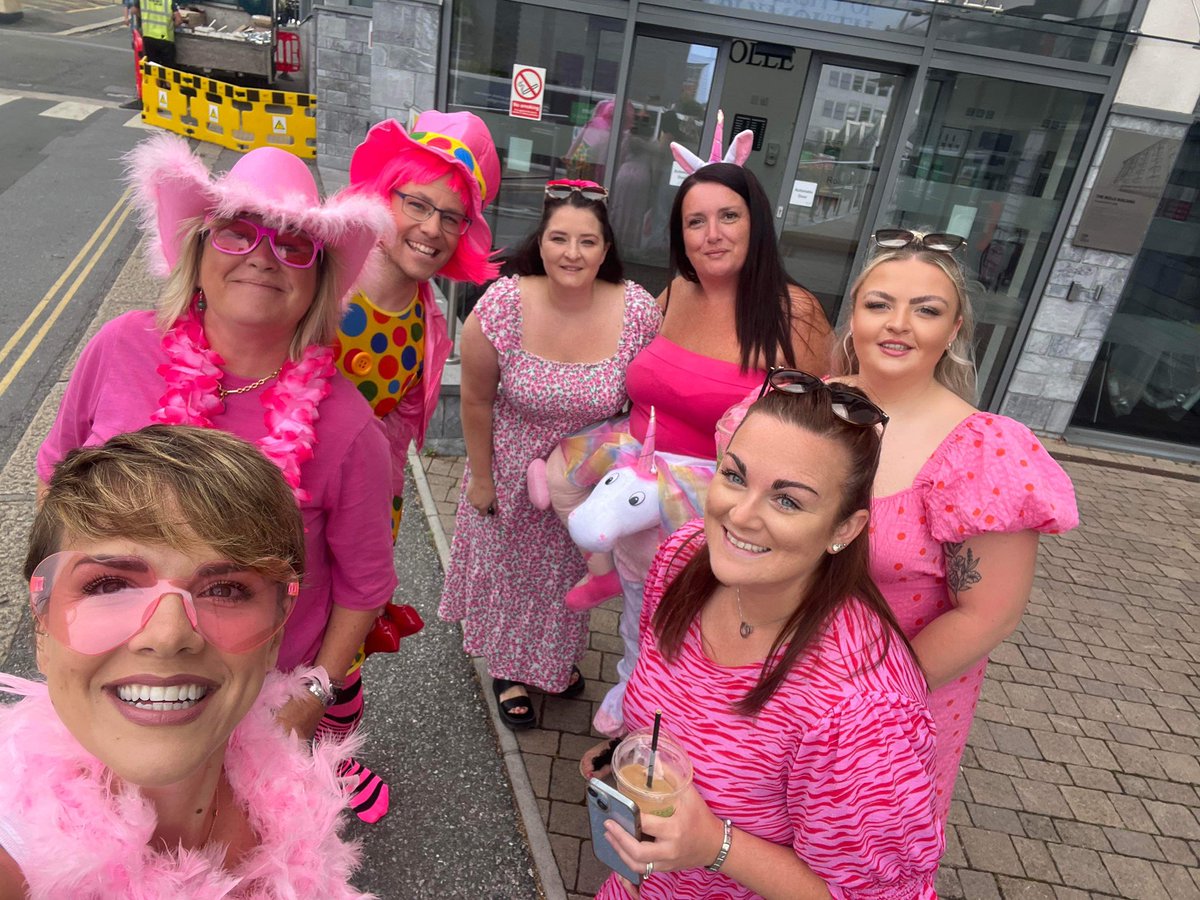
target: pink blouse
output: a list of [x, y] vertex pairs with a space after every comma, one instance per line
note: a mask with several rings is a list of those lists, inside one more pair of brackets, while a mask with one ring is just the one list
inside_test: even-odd
[[[1075, 528], [1079, 519], [1071, 480], [1027, 427], [1005, 416], [982, 412], [969, 416], [951, 431], [922, 467], [910, 488], [872, 501], [870, 533], [871, 572], [909, 639], [954, 605], [945, 580], [945, 543], [961, 542], [976, 535], [995, 532], [1014, 533], [1030, 529], [1051, 535]], [[987, 663], [986, 659], [955, 681], [934, 691], [928, 699], [937, 726], [936, 807], [942, 821], [946, 817]]]
[[[729, 706], [755, 686], [761, 664], [723, 668], [710, 661], [702, 648], [698, 621], [692, 624], [678, 659], [668, 665], [658, 648], [650, 622], [668, 584], [703, 543], [703, 523], [695, 520], [677, 531], [660, 549], [647, 582], [641, 625], [641, 654], [625, 695], [624, 714], [628, 729], [652, 724], [656, 708], [664, 711], [663, 725], [682, 741], [694, 766], [696, 787], [716, 816], [731, 818], [736, 827], [771, 842], [791, 847], [828, 885], [833, 898], [935, 898], [934, 881], [945, 840], [932, 806], [933, 733], [923, 678], [904, 644], [894, 639], [880, 659], [881, 623], [857, 601], [847, 603], [765, 707], [753, 719], [733, 713]], [[756, 895], [728, 877], [699, 868], [652, 875], [641, 887], [641, 898], [752, 898]], [[614, 875], [600, 888], [599, 900], [625, 900], [626, 894]]]
[[686, 349], [660, 334], [634, 358], [626, 373], [626, 388], [632, 403], [629, 430], [638, 441], [644, 441], [652, 405], [656, 414], [656, 447], [658, 451], [709, 459], [715, 459], [714, 432], [717, 422], [729, 407], [763, 384], [764, 372], [756, 368], [744, 373], [737, 364], [711, 358]]

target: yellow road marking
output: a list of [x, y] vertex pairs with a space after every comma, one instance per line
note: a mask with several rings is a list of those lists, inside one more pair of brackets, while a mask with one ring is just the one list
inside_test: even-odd
[[[0, 397], [4, 394], [60, 316], [105, 252], [133, 210], [127, 203], [132, 189], [127, 189], [68, 267], [30, 313], [17, 331], [0, 350], [0, 361], [6, 358], [48, 305], [54, 296], [99, 240], [99, 245], [70, 287], [0, 381]], [[100, 237], [109, 229], [101, 242]]]

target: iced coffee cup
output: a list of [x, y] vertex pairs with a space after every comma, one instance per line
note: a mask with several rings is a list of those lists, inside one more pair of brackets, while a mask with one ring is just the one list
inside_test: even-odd
[[621, 741], [613, 755], [613, 766], [618, 788], [624, 795], [635, 801], [642, 815], [672, 816], [678, 799], [693, 781], [693, 768], [682, 746], [664, 729], [660, 729], [656, 751], [653, 756], [653, 770], [650, 774], [652, 732], [650, 727], [633, 731]]

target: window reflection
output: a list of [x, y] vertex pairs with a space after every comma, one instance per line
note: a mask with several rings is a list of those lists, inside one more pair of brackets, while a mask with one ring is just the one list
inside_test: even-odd
[[887, 124], [902, 76], [826, 63], [818, 80], [818, 87], [799, 162], [796, 169], [781, 236], [781, 251], [787, 271], [818, 298], [832, 321], [837, 318], [837, 306], [849, 280], [851, 265], [865, 224], [864, 217], [879, 174], [878, 157], [885, 145]]
[[[499, 197], [486, 213], [498, 247], [512, 247], [532, 229], [541, 213], [544, 182], [553, 178], [580, 177], [605, 182], [607, 151], [614, 131], [629, 130], [632, 117], [616, 115], [613, 102], [620, 68], [624, 23], [620, 20], [529, 5], [511, 0], [457, 0], [454, 5], [448, 91], [448, 110], [469, 110], [483, 117], [494, 138], [503, 169]], [[542, 120], [538, 122], [508, 116], [513, 64], [534, 61], [547, 68], [547, 85]]]
[[902, 147], [901, 173], [890, 209], [879, 225], [952, 232], [968, 238], [959, 258], [979, 284], [973, 295], [977, 315], [981, 403], [989, 403], [1003, 362], [1012, 343], [1077, 165], [1099, 98], [1083, 92], [933, 70], [925, 90], [916, 127]]
[[1193, 124], [1180, 151], [1168, 183], [1127, 282], [1126, 287], [1074, 415], [1073, 425], [1103, 428], [1136, 436], [1200, 446], [1200, 126]]

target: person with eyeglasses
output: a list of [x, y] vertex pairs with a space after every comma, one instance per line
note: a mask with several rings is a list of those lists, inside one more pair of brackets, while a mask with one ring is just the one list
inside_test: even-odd
[[529, 688], [565, 697], [577, 696], [586, 686], [576, 663], [585, 649], [589, 617], [565, 607], [561, 599], [586, 570], [579, 552], [552, 510], [535, 507], [528, 494], [526, 472], [532, 460], [543, 458], [569, 433], [616, 413], [626, 402], [626, 367], [659, 330], [660, 316], [653, 298], [640, 286], [625, 279], [605, 204], [607, 191], [591, 181], [563, 180], [546, 184], [543, 211], [537, 227], [516, 249], [505, 266], [509, 275], [492, 284], [468, 317], [462, 336], [462, 419], [468, 462], [458, 506], [454, 539], [439, 610], [442, 620], [462, 622], [465, 651], [486, 660], [501, 721], [511, 729], [533, 728], [538, 720]]
[[977, 409], [973, 338], [974, 318], [963, 269], [955, 255], [966, 241], [957, 235], [882, 228], [873, 234], [875, 251], [851, 286], [852, 311], [841, 331], [834, 355], [834, 379], [860, 388], [889, 415], [871, 505], [871, 571], [917, 655], [932, 690], [930, 700], [938, 735], [936, 807], [944, 822], [990, 654], [1017, 626], [1031, 594], [1040, 534], [1059, 534], [1079, 524], [1071, 480], [1028, 428], [1011, 418]]
[[640, 841], [611, 821], [604, 836], [641, 880], [637, 887], [613, 873], [597, 894], [598, 900], [689, 898], [936, 898], [935, 878], [945, 839], [933, 805], [934, 734], [925, 681], [910, 646], [870, 575], [867, 532], [873, 478], [887, 416], [857, 388], [825, 384], [813, 374], [789, 369], [774, 371], [733, 435], [708, 490], [703, 518], [681, 527], [660, 547], [646, 582], [640, 655], [623, 698], [626, 729], [652, 726], [656, 718], [685, 749], [695, 776], [669, 816], [642, 815]]
[[[344, 193], [322, 202], [306, 164], [278, 148], [255, 148], [218, 177], [210, 174], [181, 138], [162, 134], [138, 145], [129, 156], [131, 182], [155, 272], [167, 276], [155, 310], [130, 311], [105, 324], [80, 354], [54, 423], [37, 456], [37, 474], [44, 484], [68, 452], [153, 423], [220, 429], [252, 442], [282, 471], [304, 516], [309, 564], [296, 609], [284, 631], [277, 665], [284, 670], [311, 664], [325, 669], [335, 690], [322, 696], [309, 693], [292, 699], [279, 712], [280, 721], [304, 738], [342, 734], [357, 721], [354, 702], [361, 692], [355, 662], [360, 645], [397, 586], [389, 528], [389, 499], [378, 487], [391, 479], [387, 437], [361, 395], [338, 371], [331, 347], [346, 297], [373, 247], [391, 231], [388, 211], [373, 199]], [[387, 789], [368, 769], [361, 769], [359, 815], [377, 818], [387, 806]]]
[[420, 449], [439, 398], [443, 371], [451, 349], [445, 316], [436, 302], [431, 280], [436, 276], [479, 285], [496, 278], [500, 264], [491, 261], [492, 235], [482, 211], [499, 193], [501, 166], [489, 131], [482, 119], [470, 112], [445, 113], [431, 109], [419, 115], [410, 133], [390, 118], [372, 127], [352, 156], [349, 170], [351, 191], [379, 198], [389, 207], [395, 227], [394, 236], [380, 244], [361, 276], [341, 322], [335, 346], [338, 369], [358, 387], [383, 423], [392, 451], [391, 493], [393, 538], [399, 530], [409, 445]]
[[22, 699], [0, 704], [0, 896], [85, 900], [128, 897], [306, 896], [347, 900], [368, 897], [350, 885], [358, 850], [340, 838], [347, 789], [336, 773], [352, 746], [332, 741], [311, 749], [278, 726], [282, 708], [329, 690], [327, 675], [309, 667], [284, 675], [275, 669], [286, 621], [297, 612], [299, 585], [307, 573], [304, 522], [284, 473], [251, 444], [219, 430], [158, 424], [67, 453], [50, 476], [31, 527], [24, 565], [40, 681], [0, 673], [0, 691]]

